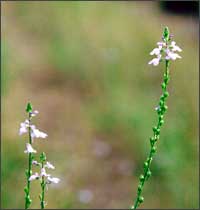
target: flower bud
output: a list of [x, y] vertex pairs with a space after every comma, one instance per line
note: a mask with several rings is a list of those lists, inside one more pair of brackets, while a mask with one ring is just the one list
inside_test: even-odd
[[166, 26], [163, 31], [163, 37], [165, 41], [169, 41], [170, 34], [169, 30], [170, 29]]
[[145, 200], [144, 199], [141, 195], [139, 198], [139, 202], [141, 203]]
[[165, 89], [166, 88], [166, 84], [164, 83], [161, 84], [162, 89]]
[[138, 191], [139, 193], [142, 189], [142, 185], [138, 185]]
[[41, 162], [46, 161], [46, 156], [44, 152], [42, 152], [40, 156], [40, 160]]
[[169, 96], [169, 92], [167, 91], [164, 92], [164, 97], [168, 97]]
[[155, 146], [151, 149], [152, 153], [154, 153], [156, 152], [156, 147]]
[[153, 127], [153, 132], [157, 133], [155, 132], [157, 132], [157, 127], [155, 127], [157, 126]]
[[31, 103], [28, 102], [26, 109], [27, 114], [28, 113], [32, 112], [32, 107]]
[[141, 182], [142, 181], [144, 180], [144, 175], [141, 174], [139, 178]]
[[147, 175], [148, 179], [151, 175], [151, 171], [149, 170], [148, 170]]
[[159, 117], [159, 121], [163, 120], [163, 115], [160, 115]]
[[144, 164], [144, 168], [145, 170], [148, 166], [148, 164], [145, 160]]
[[160, 120], [159, 123], [160, 127], [162, 124], [163, 126], [164, 120]]
[[153, 159], [152, 157], [151, 157], [147, 159], [148, 163], [150, 164]]
[[164, 101], [162, 100], [160, 100], [159, 104], [161, 108], [164, 104]]
[[153, 145], [155, 141], [155, 140], [152, 136], [150, 139], [150, 144]]
[[164, 100], [165, 99], [163, 94], [162, 96], [161, 94], [160, 100]]
[[164, 104], [163, 111], [165, 111], [169, 108], [167, 107], [169, 106], [165, 105]]

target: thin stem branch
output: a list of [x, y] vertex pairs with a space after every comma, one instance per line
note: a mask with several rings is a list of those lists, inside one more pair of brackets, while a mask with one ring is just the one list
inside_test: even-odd
[[[41, 196], [41, 200], [40, 205], [41, 203], [41, 209], [44, 209], [45, 205], [44, 197], [45, 195], [45, 185], [46, 187], [44, 176], [42, 176], [41, 186], [42, 190]], [[42, 160], [42, 169], [44, 166], [44, 160]]]
[[[32, 153], [29, 153], [28, 164], [28, 171], [26, 171], [27, 183], [27, 187], [25, 189], [25, 209], [28, 209], [31, 203], [30, 194], [30, 181], [29, 179], [32, 173]], [[32, 146], [31, 127], [30, 129], [31, 118], [31, 113], [27, 113], [29, 114], [28, 122], [29, 121], [28, 133], [29, 135], [29, 142]]]
[[166, 99], [169, 95], [169, 93], [167, 91], [167, 86], [170, 78], [169, 73], [169, 64], [170, 64], [169, 60], [166, 60], [165, 63], [165, 69], [163, 81], [162, 85], [162, 94], [159, 101], [159, 105], [157, 108], [158, 117], [158, 121], [157, 126], [153, 127], [153, 131], [154, 133], [153, 137], [150, 138], [150, 144], [151, 146], [149, 154], [145, 162], [144, 163], [144, 174], [140, 175], [140, 179], [137, 191], [137, 196], [133, 207], [131, 208], [135, 209], [142, 203], [144, 199], [141, 195], [143, 190], [143, 187], [145, 182], [151, 175], [150, 166], [153, 159], [154, 153], [155, 155], [157, 142], [159, 139], [160, 133], [160, 129], [164, 122], [163, 117], [168, 107], [166, 105]]

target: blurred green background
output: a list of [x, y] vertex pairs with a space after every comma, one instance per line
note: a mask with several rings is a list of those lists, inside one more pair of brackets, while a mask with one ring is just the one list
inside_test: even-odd
[[[1, 80], [2, 98], [1, 184], [2, 208], [24, 208], [24, 195], [25, 177], [24, 172], [27, 167], [27, 157], [24, 153], [26, 136], [18, 136], [19, 124], [26, 119], [25, 107], [27, 102], [31, 101], [35, 109], [41, 113], [33, 120], [37, 127], [48, 134], [48, 140], [36, 139], [33, 147], [39, 152], [45, 151], [48, 158], [57, 168], [51, 173], [62, 180], [59, 184], [50, 186], [46, 194], [47, 208], [129, 208], [135, 198], [138, 181], [138, 177], [142, 172], [142, 166], [149, 149], [149, 138], [152, 134], [152, 127], [156, 123], [157, 115], [154, 108], [157, 104], [161, 91], [160, 87], [164, 64], [154, 67], [147, 64], [152, 57], [149, 53], [161, 38], [163, 28], [166, 24], [174, 36], [174, 39], [183, 50], [181, 54], [182, 59], [172, 63], [171, 68], [171, 80], [169, 86], [170, 97], [167, 103], [169, 108], [165, 118], [166, 122], [162, 128], [158, 151], [151, 167], [153, 175], [145, 185], [143, 194], [145, 199], [141, 208], [198, 208], [198, 183], [198, 72], [199, 60], [198, 47], [199, 43], [198, 34], [198, 19], [193, 14], [187, 15], [177, 15], [163, 11], [158, 2], [144, 1], [117, 2], [1, 2], [2, 20], [2, 76]], [[39, 208], [38, 194], [40, 190], [39, 183], [35, 182], [32, 186], [33, 208]]]

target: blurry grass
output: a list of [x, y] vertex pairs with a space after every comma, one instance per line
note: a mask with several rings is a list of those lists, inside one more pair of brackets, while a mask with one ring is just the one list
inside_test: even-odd
[[[197, 113], [198, 91], [198, 32], [197, 25], [192, 17], [169, 16], [160, 12], [153, 2], [116, 2], [18, 2], [3, 2], [2, 58], [3, 62], [2, 81], [4, 97], [2, 101], [3, 110], [2, 115], [3, 128], [2, 149], [2, 204], [3, 208], [23, 207], [23, 183], [24, 177], [23, 170], [26, 165], [23, 152], [24, 142], [18, 141], [17, 133], [19, 122], [23, 117], [23, 107], [27, 100], [32, 99], [39, 112], [41, 107], [42, 124], [51, 138], [51, 144], [42, 143], [40, 149], [45, 148], [55, 162], [59, 163], [56, 176], [62, 175], [63, 185], [58, 188], [49, 189], [48, 194], [48, 208], [97, 208], [99, 196], [95, 197], [91, 204], [82, 204], [77, 201], [76, 195], [78, 190], [89, 180], [97, 195], [101, 186], [103, 192], [110, 192], [109, 196], [103, 193], [104, 201], [100, 204], [105, 208], [127, 208], [136, 192], [137, 176], [142, 172], [142, 164], [147, 154], [149, 147], [149, 138], [152, 134], [152, 127], [156, 121], [156, 114], [154, 108], [161, 92], [160, 86], [162, 75], [162, 65], [156, 68], [146, 65], [150, 58], [149, 53], [160, 37], [163, 26], [168, 25], [171, 30], [178, 45], [183, 49], [182, 60], [172, 63], [171, 68], [170, 95], [168, 103], [169, 110], [166, 116], [166, 123], [163, 127], [157, 155], [152, 166], [153, 175], [144, 192], [145, 201], [143, 207], [166, 208], [198, 208], [198, 153], [197, 149], [198, 123]], [[90, 145], [95, 137], [104, 139], [113, 147], [117, 156], [133, 159], [131, 163], [135, 166], [132, 179], [124, 178], [128, 180], [121, 188], [121, 193], [117, 191], [117, 178], [113, 172], [112, 177], [105, 169], [99, 176], [93, 177], [92, 173], [97, 170], [96, 166], [101, 168], [105, 160], [97, 162], [91, 157]], [[128, 192], [128, 196], [122, 200], [120, 196]], [[11, 190], [13, 183], [17, 183], [17, 188]], [[33, 192], [36, 199], [39, 188]], [[109, 186], [101, 178], [111, 182]], [[106, 184], [99, 186], [100, 180]], [[60, 196], [55, 200], [55, 194]], [[72, 143], [68, 140], [72, 138]]]

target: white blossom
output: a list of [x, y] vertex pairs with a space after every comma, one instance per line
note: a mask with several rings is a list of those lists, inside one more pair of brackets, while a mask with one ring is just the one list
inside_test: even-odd
[[59, 184], [60, 179], [58, 178], [49, 176], [47, 179], [48, 183], [48, 184], [53, 183], [57, 184], [58, 182]]
[[147, 63], [152, 65], [157, 66], [163, 58], [166, 60], [176, 60], [177, 58], [181, 58], [181, 56], [174, 52], [176, 52], [176, 51], [180, 52], [183, 50], [178, 46], [177, 46], [175, 41], [170, 42], [172, 43], [161, 42], [157, 42], [158, 48], [154, 48], [150, 53], [150, 55], [156, 55], [157, 57], [152, 59], [152, 60]]
[[46, 167], [49, 169], [55, 169], [55, 168], [51, 163], [47, 161], [45, 165], [43, 166]]
[[158, 55], [159, 55], [162, 48], [163, 47], [159, 45], [159, 47], [158, 48], [154, 48], [150, 53], [150, 55], [155, 55], [153, 54]]
[[155, 108], [156, 111], [160, 109], [160, 106], [158, 106], [156, 107]]
[[33, 160], [32, 163], [34, 165], [41, 166], [41, 163], [40, 163], [35, 160]]
[[[46, 138], [48, 135], [45, 133], [36, 128], [36, 126], [35, 125], [31, 125], [29, 121], [29, 120], [26, 119], [25, 122], [20, 123], [19, 135], [21, 135], [28, 132], [28, 129], [30, 126], [31, 130], [31, 134], [32, 140], [35, 138]], [[35, 116], [38, 112], [37, 110], [33, 112], [32, 115], [33, 116]]]
[[27, 129], [29, 126], [29, 122], [26, 118], [25, 122], [20, 123], [19, 135], [21, 135], [28, 132], [28, 129]]
[[34, 180], [39, 179], [39, 177], [40, 177], [38, 173], [34, 173], [36, 174], [31, 175], [29, 179], [29, 181], [33, 181]]
[[180, 58], [182, 57], [178, 55], [178, 54], [173, 52], [168, 49], [166, 51], [166, 55], [165, 59], [168, 60], [172, 59], [170, 60], [177, 60], [175, 59]]
[[178, 46], [177, 46], [175, 41], [172, 41], [171, 44], [172, 51], [176, 51], [181, 52], [183, 50]]
[[27, 154], [31, 153], [35, 153], [38, 152], [34, 149], [33, 148], [31, 145], [32, 144], [26, 143], [26, 151], [25, 149], [24, 153], [29, 153]]
[[45, 133], [36, 128], [34, 125], [31, 125], [31, 137], [34, 138], [46, 138], [48, 135]]
[[159, 64], [160, 60], [160, 58], [158, 57], [156, 58], [155, 58], [148, 62], [150, 63], [147, 64], [154, 64], [152, 65], [157, 66]]
[[51, 174], [47, 174], [45, 168], [41, 168], [41, 172], [40, 176], [43, 177], [44, 176], [45, 177], [49, 177], [50, 175]]
[[32, 117], [36, 116], [39, 112], [40, 111], [36, 110], [30, 113], [31, 114], [31, 118]]

